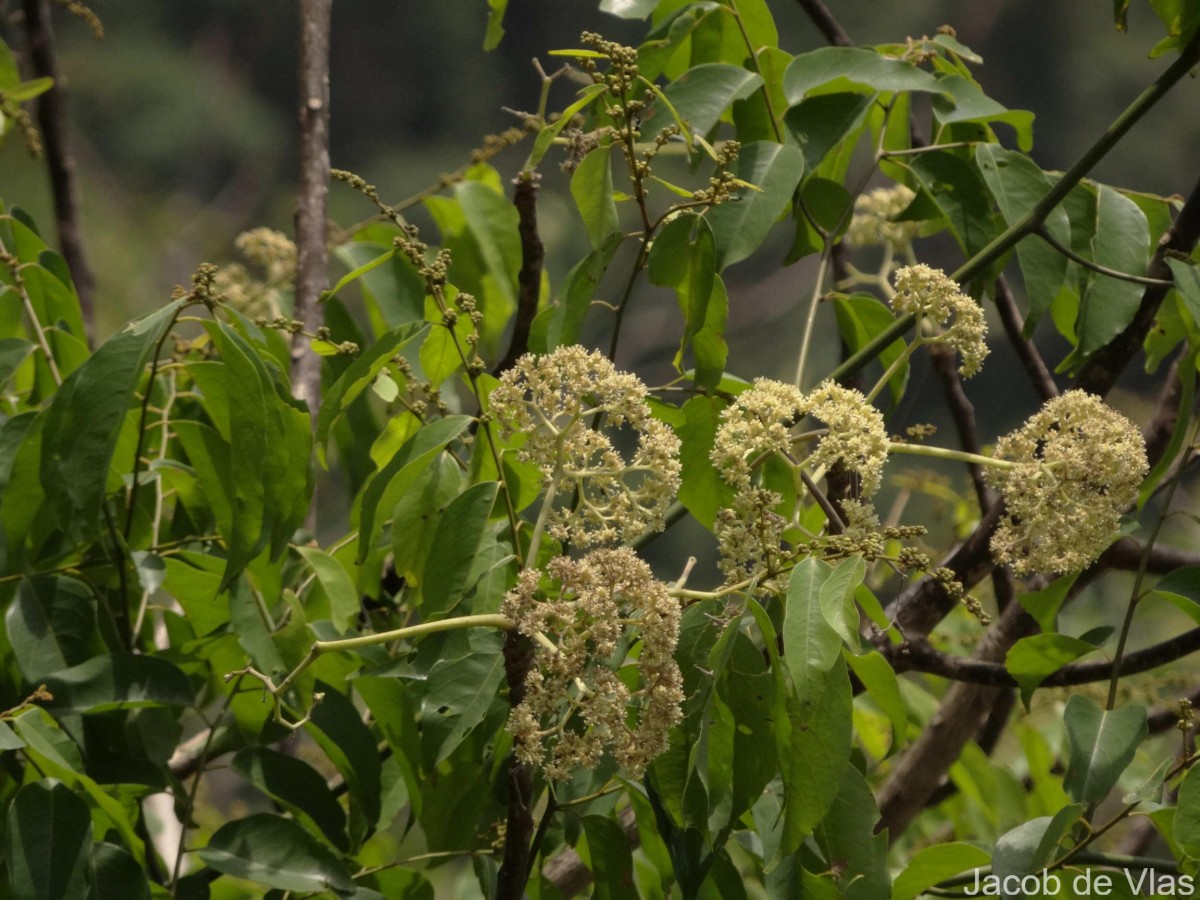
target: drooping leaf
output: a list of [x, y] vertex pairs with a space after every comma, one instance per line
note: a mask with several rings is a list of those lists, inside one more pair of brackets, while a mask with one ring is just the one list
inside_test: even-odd
[[557, 296], [537, 315], [531, 328], [530, 347], [534, 352], [547, 353], [559, 346], [579, 343], [585, 319], [606, 271], [623, 239], [619, 234], [615, 234], [602, 246], [593, 250], [569, 271]]
[[504, 676], [504, 665], [500, 638], [494, 633], [472, 631], [469, 640], [469, 650], [465, 655], [452, 659], [439, 660], [428, 673], [421, 717], [423, 725], [422, 741], [426, 749], [425, 754], [433, 766], [445, 760], [483, 720], [496, 695]]
[[1095, 645], [1074, 637], [1052, 632], [1022, 638], [1008, 650], [1005, 661], [1006, 668], [1018, 683], [1022, 700], [1027, 710], [1034, 690], [1048, 677], [1062, 667], [1097, 649]]
[[[997, 145], [986, 144], [977, 147], [975, 153], [976, 164], [996, 201], [1005, 222], [1010, 226], [1031, 210], [1051, 188], [1045, 174], [1030, 160], [1022, 154], [1005, 150]], [[1026, 335], [1030, 335], [1037, 322], [1047, 310], [1064, 282], [1067, 265], [1067, 259], [1035, 235], [1017, 242], [1016, 251], [1029, 301], [1029, 311], [1026, 321]], [[1070, 224], [1061, 206], [1051, 211], [1044, 223], [1046, 228], [1060, 243], [1069, 246], [1071, 242]]]
[[95, 713], [121, 708], [164, 705], [187, 706], [194, 702], [194, 694], [187, 678], [177, 666], [161, 657], [118, 652], [94, 657], [80, 664], [45, 677], [45, 684], [55, 698], [50, 707], [61, 713]]
[[82, 582], [66, 576], [46, 575], [24, 580], [18, 586], [15, 599], [5, 614], [9, 642], [22, 674], [28, 682], [36, 684], [49, 675], [86, 661], [96, 628], [95, 604], [91, 589]]
[[841, 638], [823, 613], [820, 599], [823, 589], [833, 576], [833, 569], [825, 561], [809, 556], [794, 567], [790, 576], [782, 631], [784, 655], [794, 684], [798, 703], [801, 709], [811, 709], [826, 690], [829, 674], [840, 656]]
[[90, 856], [92, 847], [91, 817], [87, 805], [64, 784], [32, 782], [18, 790], [8, 807], [4, 851], [10, 894], [13, 900], [84, 900], [88, 897]]
[[709, 313], [709, 305], [714, 295], [715, 271], [715, 250], [713, 234], [705, 218], [697, 215], [681, 215], [666, 225], [655, 240], [649, 256], [648, 273], [650, 281], [656, 285], [673, 288], [685, 320], [685, 329], [675, 361], [676, 367], [682, 371], [683, 353], [697, 333], [705, 326]]
[[312, 547], [296, 546], [297, 551], [313, 571], [317, 579], [329, 600], [331, 613], [336, 624], [343, 625], [359, 614], [361, 607], [361, 599], [349, 572], [337, 559], [325, 552]]
[[601, 249], [619, 230], [619, 216], [613, 197], [613, 184], [611, 162], [612, 144], [596, 147], [581, 160], [571, 178], [570, 189], [594, 250]]
[[960, 75], [947, 74], [940, 77], [939, 82], [949, 96], [935, 96], [933, 102], [934, 111], [938, 122], [947, 125], [963, 122], [986, 124], [1001, 122], [1011, 127], [1015, 132], [1019, 148], [1027, 154], [1033, 145], [1032, 128], [1034, 113], [1024, 110], [1010, 110], [986, 95], [974, 81]]
[[151, 889], [146, 871], [130, 853], [118, 845], [102, 841], [93, 843], [91, 856], [92, 882], [89, 900], [151, 900]]
[[586, 835], [594, 884], [594, 897], [598, 900], [623, 900], [633, 895], [633, 859], [629, 842], [621, 826], [611, 819], [596, 814], [583, 817], [583, 828]]
[[63, 382], [46, 412], [42, 438], [41, 479], [51, 511], [63, 532], [75, 543], [81, 542], [97, 532], [109, 471], [120, 432], [147, 362], [163, 333], [186, 301], [179, 300], [125, 327], [102, 346]]
[[1193, 765], [1187, 772], [1179, 787], [1173, 821], [1173, 837], [1191, 858], [1200, 858], [1200, 776], [1196, 775], [1196, 770]]
[[798, 104], [812, 89], [822, 87], [824, 93], [831, 93], [844, 83], [852, 89], [865, 89], [871, 91], [918, 91], [944, 94], [944, 89], [934, 76], [906, 61], [885, 57], [870, 49], [842, 47], [826, 47], [796, 56], [785, 74], [784, 88], [790, 105]]
[[788, 130], [801, 149], [806, 170], [812, 172], [816, 170], [830, 150], [861, 126], [867, 111], [873, 103], [873, 95], [853, 92], [814, 95], [803, 99], [788, 110], [784, 118]]
[[820, 589], [819, 604], [823, 616], [850, 649], [856, 653], [859, 649], [860, 641], [858, 632], [859, 622], [858, 608], [855, 602], [855, 595], [865, 576], [866, 568], [861, 557], [853, 556], [839, 562]]
[[892, 900], [914, 900], [928, 888], [957, 874], [982, 867], [989, 863], [990, 857], [988, 853], [975, 845], [962, 842], [950, 842], [922, 848], [912, 855], [904, 869], [894, 880], [892, 888]]
[[1200, 567], [1182, 567], [1171, 572], [1160, 580], [1154, 587], [1154, 592], [1161, 595], [1200, 625]]
[[803, 172], [804, 160], [799, 151], [792, 147], [768, 141], [759, 141], [742, 146], [732, 173], [741, 180], [756, 186], [758, 190], [743, 189], [732, 199], [711, 209], [706, 217], [713, 232], [717, 269], [723, 269], [748, 257], [760, 246], [788, 205]]
[[317, 680], [314, 690], [325, 696], [311, 709], [311, 718], [306, 730], [314, 737], [345, 779], [351, 793], [351, 839], [355, 847], [375, 829], [382, 808], [381, 762], [374, 738], [360, 716], [354, 704], [346, 695], [325, 682]]
[[724, 403], [715, 397], [697, 396], [687, 401], [682, 408], [686, 419], [685, 424], [676, 428], [681, 444], [680, 456], [682, 467], [682, 476], [678, 499], [699, 522], [711, 529], [719, 509], [728, 506], [734, 490], [723, 480], [711, 461], [711, 454]]
[[1057, 631], [1057, 614], [1078, 576], [1078, 572], [1060, 577], [1043, 589], [1017, 595], [1018, 602], [1037, 622], [1044, 634]]
[[472, 486], [450, 503], [437, 526], [422, 578], [422, 610], [427, 619], [441, 618], [452, 612], [470, 586], [468, 578], [472, 570], [472, 563], [478, 554], [487, 532], [489, 519], [499, 488], [499, 482], [484, 482]]
[[352, 271], [335, 285], [335, 294], [352, 282], [357, 286], [367, 304], [368, 315], [374, 332], [382, 337], [385, 332], [407, 323], [418, 322], [423, 318], [424, 300], [426, 285], [413, 264], [390, 244], [371, 241], [352, 241], [334, 249], [333, 254]]
[[870, 695], [887, 716], [892, 728], [892, 740], [890, 752], [894, 752], [904, 741], [907, 728], [908, 715], [897, 677], [889, 662], [876, 650], [863, 655], [847, 654], [846, 659], [851, 669]]
[[282, 890], [303, 892], [332, 890], [340, 894], [351, 894], [356, 888], [342, 863], [333, 853], [296, 823], [276, 815], [261, 813], [227, 823], [214, 833], [207, 846], [197, 852], [206, 865], [220, 872]]
[[1129, 704], [1115, 710], [1104, 710], [1086, 695], [1074, 694], [1069, 698], [1064, 713], [1069, 749], [1069, 764], [1063, 785], [1076, 801], [1086, 804], [1100, 801], [1110, 792], [1147, 735], [1146, 709], [1138, 704]]
[[[692, 67], [661, 91], [671, 108], [689, 127], [693, 134], [705, 135], [715, 126], [724, 112], [734, 101], [748, 96], [763, 84], [763, 77], [742, 67], [723, 63], [708, 63]], [[643, 133], [651, 135], [672, 123], [673, 117], [663, 100], [659, 98], [643, 125]]]
[[842, 774], [839, 792], [815, 833], [816, 840], [832, 870], [837, 871], [837, 879], [846, 900], [871, 900], [889, 895], [891, 883], [887, 865], [888, 837], [886, 831], [875, 833], [880, 818], [878, 808], [864, 777], [851, 765]]
[[303, 760], [263, 747], [247, 747], [238, 752], [232, 762], [233, 767], [259, 789], [292, 810], [307, 816], [334, 845], [343, 850], [349, 850], [345, 832], [346, 815], [322, 775]]
[[948, 151], [935, 151], [916, 155], [909, 165], [920, 186], [936, 205], [949, 226], [952, 234], [965, 255], [969, 257], [981, 250], [995, 236], [990, 197], [987, 187], [974, 166]]

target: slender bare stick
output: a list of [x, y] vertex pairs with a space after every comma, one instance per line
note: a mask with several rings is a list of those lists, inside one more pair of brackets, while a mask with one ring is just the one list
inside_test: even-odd
[[23, 6], [30, 58], [36, 77], [54, 78], [54, 86], [39, 98], [37, 112], [49, 173], [59, 242], [79, 298], [82, 317], [88, 334], [83, 336], [90, 344], [94, 325], [94, 278], [85, 254], [79, 221], [78, 188], [66, 124], [64, 93], [55, 52], [55, 39], [50, 15], [49, 0], [24, 0]]
[[[323, 314], [318, 301], [328, 286], [327, 259], [327, 199], [330, 174], [329, 141], [329, 44], [331, 20], [331, 0], [299, 0], [301, 48], [299, 70], [299, 114], [301, 151], [297, 210], [295, 220], [297, 259], [294, 318], [304, 323], [305, 330], [312, 334], [321, 325]], [[315, 414], [319, 398], [320, 358], [309, 351], [308, 338], [298, 334], [293, 339], [291, 376], [295, 395], [308, 403], [310, 410]]]

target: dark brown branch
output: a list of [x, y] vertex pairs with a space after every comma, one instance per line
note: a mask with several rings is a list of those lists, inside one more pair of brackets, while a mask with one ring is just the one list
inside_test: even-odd
[[1157, 400], [1154, 416], [1143, 431], [1148, 459], [1157, 461], [1167, 452], [1177, 422], [1181, 413], [1188, 417], [1193, 410], [1181, 410], [1183, 387], [1180, 377], [1179, 364], [1181, 359], [1191, 364], [1187, 359], [1191, 349], [1185, 344], [1170, 366]]
[[[531, 841], [534, 835], [532, 770], [528, 765], [518, 760], [514, 752], [507, 778], [507, 819], [502, 863], [498, 873], [496, 900], [521, 900], [524, 896], [526, 883], [529, 876]], [[503, 651], [510, 706], [514, 708], [523, 701], [525, 694], [525, 680], [535, 661], [531, 641], [516, 631], [506, 633]]]
[[[322, 324], [323, 313], [318, 300], [328, 286], [327, 257], [327, 200], [330, 175], [329, 142], [329, 59], [331, 17], [331, 0], [300, 0], [299, 122], [300, 128], [300, 166], [297, 210], [295, 220], [297, 259], [294, 318], [302, 322], [307, 332], [312, 333]], [[296, 334], [292, 349], [292, 382], [295, 395], [306, 402], [314, 416], [319, 402], [320, 358], [309, 350], [309, 338]]]
[[1049, 370], [1031, 340], [1025, 338], [1023, 331], [1025, 323], [1016, 303], [1006, 278], [1000, 275], [995, 284], [995, 303], [1006, 334], [1030, 380], [1042, 400], [1046, 401], [1058, 395], [1059, 391]]
[[[993, 753], [1000, 739], [1006, 731], [1016, 700], [1016, 692], [1012, 690], [1000, 692], [992, 709], [976, 737], [976, 743], [983, 752], [989, 756]], [[926, 805], [935, 806], [957, 792], [957, 785], [951, 780], [945, 779], [933, 793]]]
[[83, 336], [90, 344], [94, 327], [94, 277], [86, 257], [79, 220], [78, 188], [66, 124], [64, 92], [55, 54], [55, 41], [48, 0], [24, 0], [23, 6], [30, 58], [35, 77], [50, 77], [55, 85], [38, 99], [37, 118], [43, 141], [51, 187], [59, 242], [79, 299], [82, 317], [88, 334]]
[[799, 4], [830, 45], [847, 47], [853, 45], [848, 34], [821, 0], [798, 0]]
[[[897, 671], [912, 671], [941, 676], [957, 682], [990, 686], [1015, 686], [1016, 682], [1003, 664], [974, 658], [960, 657], [937, 650], [922, 639], [910, 642], [905, 653], [894, 651], [889, 655]], [[1146, 672], [1175, 661], [1200, 650], [1200, 627], [1126, 655], [1120, 668], [1123, 676]], [[1111, 660], [1071, 664], [1063, 667], [1042, 682], [1042, 687], [1064, 687], [1110, 680], [1113, 666]]]
[[[1146, 288], [1134, 318], [1119, 335], [1094, 354], [1083, 367], [1078, 380], [1079, 388], [1103, 396], [1111, 389], [1122, 371], [1138, 353], [1160, 307], [1170, 288], [1171, 284], [1160, 284]], [[1163, 235], [1148, 269], [1150, 276], [1170, 282], [1172, 275], [1165, 261], [1168, 250], [1190, 255], [1200, 237], [1200, 182], [1197, 182], [1174, 223]]]
[[522, 172], [514, 180], [515, 187], [513, 201], [519, 216], [519, 233], [522, 251], [522, 263], [518, 278], [519, 291], [513, 331], [507, 353], [493, 371], [497, 376], [513, 366], [519, 358], [527, 352], [531, 326], [537, 312], [544, 260], [544, 247], [538, 231], [537, 200], [541, 177], [537, 172]]
[[[930, 348], [932, 367], [942, 384], [944, 394], [958, 433], [960, 446], [964, 451], [978, 455], [982, 452], [977, 429], [974, 408], [963, 389], [962, 382], [956, 367], [956, 355], [954, 349], [938, 344]], [[987, 509], [994, 503], [994, 494], [984, 481], [982, 465], [972, 462], [967, 465], [981, 511]]]

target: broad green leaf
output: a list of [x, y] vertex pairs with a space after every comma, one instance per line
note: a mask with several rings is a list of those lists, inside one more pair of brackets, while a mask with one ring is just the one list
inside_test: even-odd
[[611, 239], [601, 247], [593, 250], [569, 271], [556, 298], [537, 314], [531, 329], [530, 347], [534, 352], [547, 353], [559, 346], [579, 343], [585, 319], [606, 271], [623, 239], [620, 235], [613, 235]]
[[151, 900], [151, 889], [146, 871], [132, 855], [122, 847], [108, 842], [95, 842], [92, 846], [91, 862], [92, 882], [89, 900]]
[[937, 121], [943, 125], [967, 122], [986, 124], [1000, 121], [1014, 129], [1020, 151], [1028, 153], [1033, 145], [1032, 128], [1034, 113], [1024, 110], [1010, 110], [986, 95], [974, 81], [956, 74], [948, 74], [940, 77], [939, 81], [943, 89], [949, 96], [934, 96], [933, 107]]
[[601, 0], [600, 10], [623, 18], [644, 19], [652, 13], [659, 4], [659, 0]]
[[734, 491], [721, 477], [711, 461], [711, 454], [724, 403], [716, 397], [698, 396], [688, 400], [682, 408], [686, 421], [675, 429], [681, 443], [680, 458], [682, 466], [681, 486], [677, 496], [679, 500], [697, 520], [710, 530], [713, 526], [718, 509], [729, 505]]
[[108, 474], [122, 426], [145, 368], [158, 341], [186, 301], [179, 300], [129, 325], [104, 344], [63, 382], [46, 412], [42, 438], [41, 479], [51, 511], [68, 539], [76, 544], [97, 533]]
[[725, 337], [728, 319], [729, 300], [724, 281], [719, 275], [714, 275], [712, 289], [705, 313], [704, 323], [691, 340], [695, 364], [693, 378], [698, 386], [712, 390], [718, 389], [722, 379], [728, 354], [728, 347]]
[[508, 5], [508, 0], [488, 0], [489, 12], [483, 46], [484, 51], [490, 51], [495, 49], [501, 41], [505, 32], [503, 25], [504, 16]]
[[861, 655], [847, 654], [845, 657], [851, 669], [873, 699], [883, 711], [891, 724], [892, 732], [891, 752], [895, 752], [905, 740], [908, 718], [907, 711], [896, 674], [887, 660], [877, 650]]
[[759, 190], [742, 189], [734, 199], [710, 209], [706, 217], [713, 232], [717, 269], [723, 269], [748, 257], [760, 246], [789, 204], [804, 169], [804, 158], [795, 148], [767, 141], [761, 141], [743, 145], [732, 173], [741, 180], [757, 186]]
[[478, 554], [488, 528], [489, 519], [499, 488], [499, 482], [484, 482], [473, 486], [452, 501], [438, 523], [422, 580], [422, 613], [427, 620], [441, 618], [451, 613], [461, 600], [470, 585], [468, 581], [473, 561]]
[[1113, 788], [1147, 734], [1146, 711], [1140, 704], [1130, 704], [1115, 710], [1106, 711], [1085, 695], [1073, 694], [1068, 700], [1064, 714], [1069, 750], [1069, 764], [1063, 785], [1077, 802], [1088, 804], [1102, 800]]
[[315, 548], [296, 546], [296, 550], [312, 570], [329, 600], [331, 613], [335, 624], [342, 628], [361, 611], [361, 600], [351, 575], [339, 561], [327, 553]]
[[651, 282], [674, 290], [686, 324], [675, 361], [676, 368], [682, 371], [683, 353], [696, 334], [705, 326], [709, 313], [709, 305], [714, 295], [715, 271], [715, 249], [712, 231], [704, 217], [689, 214], [679, 216], [664, 227], [655, 240], [649, 255], [648, 274]]
[[841, 777], [838, 794], [816, 831], [816, 840], [831, 868], [840, 868], [839, 862], [844, 861], [845, 869], [836, 876], [846, 900], [875, 900], [889, 895], [891, 881], [887, 866], [888, 832], [875, 833], [880, 818], [877, 806], [865, 779], [853, 766], [847, 766]]
[[378, 375], [403, 348], [420, 335], [426, 326], [422, 323], [410, 322], [392, 329], [357, 356], [332, 386], [325, 391], [317, 418], [315, 436], [317, 453], [322, 465], [326, 465], [326, 449], [330, 432], [334, 424], [347, 408], [366, 388], [372, 384]]
[[452, 659], [443, 659], [434, 664], [427, 677], [421, 714], [423, 743], [426, 757], [434, 766], [446, 759], [483, 720], [496, 696], [504, 676], [504, 664], [499, 635], [474, 629], [469, 636], [469, 650], [465, 655]]
[[303, 892], [332, 890], [340, 894], [351, 894], [356, 887], [338, 857], [296, 823], [276, 815], [261, 813], [228, 823], [214, 833], [207, 846], [199, 850], [198, 854], [205, 864], [220, 872], [282, 890]]
[[1200, 567], [1183, 567], [1173, 571], [1159, 580], [1153, 589], [1155, 593], [1161, 595], [1200, 625]]
[[352, 844], [356, 847], [375, 829], [382, 807], [381, 771], [382, 766], [375, 739], [363, 721], [355, 705], [347, 696], [323, 681], [318, 679], [313, 690], [325, 696], [311, 708], [311, 718], [305, 729], [317, 742], [345, 779], [351, 794], [351, 810], [350, 829]]
[[343, 809], [319, 772], [301, 759], [263, 747], [247, 747], [237, 753], [232, 762], [233, 768], [250, 781], [253, 785], [291, 810], [302, 814], [310, 820], [333, 845], [344, 851], [349, 849], [345, 833], [346, 817]]
[[518, 231], [518, 214], [514, 206], [502, 193], [479, 181], [467, 180], [455, 185], [454, 194], [460, 205], [471, 235], [476, 241], [487, 273], [493, 280], [500, 293], [506, 299], [505, 317], [515, 305], [517, 290], [517, 275], [521, 265], [521, 249]]
[[0, 386], [8, 380], [34, 349], [34, 345], [29, 341], [19, 338], [2, 338], [0, 342]]
[[1164, 259], [1170, 270], [1174, 281], [1175, 287], [1183, 301], [1186, 308], [1190, 314], [1194, 323], [1200, 324], [1200, 267], [1194, 263], [1170, 257]]
[[[851, 295], [834, 294], [834, 308], [839, 332], [851, 352], [856, 352], [893, 324], [896, 318], [890, 309], [875, 297], [865, 293], [856, 293]], [[903, 396], [909, 373], [909, 366], [906, 361], [889, 380], [888, 387], [893, 403], [898, 403]], [[903, 353], [906, 345], [903, 339], [897, 338], [879, 354], [879, 362], [887, 370]]]
[[1078, 572], [1060, 577], [1043, 589], [1017, 595], [1018, 602], [1037, 622], [1043, 633], [1051, 633], [1057, 630], [1057, 618], [1058, 612], [1078, 577]]
[[1022, 701], [1028, 711], [1032, 692], [1048, 677], [1062, 667], [1097, 649], [1095, 645], [1074, 637], [1052, 632], [1024, 637], [1011, 647], [1006, 655], [1005, 666], [1019, 685]]
[[804, 182], [793, 215], [797, 227], [793, 244], [785, 260], [785, 264], [790, 264], [810, 254], [823, 252], [826, 234], [833, 238], [838, 237], [849, 224], [854, 200], [849, 191], [840, 183], [829, 179], [810, 175]]
[[[1026, 156], [989, 144], [976, 147], [976, 164], [996, 201], [1005, 222], [1010, 225], [1030, 211], [1052, 187], [1045, 174]], [[1024, 281], [1029, 307], [1025, 330], [1028, 337], [1063, 285], [1067, 268], [1067, 259], [1035, 235], [1017, 242], [1016, 251]], [[1070, 227], [1066, 212], [1057, 206], [1046, 218], [1045, 227], [1060, 243], [1069, 246], [1071, 242]]]
[[776, 48], [779, 42], [778, 32], [768, 4], [766, 0], [737, 0], [728, 5], [735, 9], [741, 26], [745, 31], [745, 38], [748, 42], [750, 52], [757, 55], [763, 47]]
[[596, 148], [586, 155], [578, 165], [571, 178], [570, 190], [582, 218], [593, 249], [600, 250], [619, 230], [619, 216], [613, 197], [613, 183], [611, 165], [612, 144], [607, 144]]
[[582, 820], [594, 882], [593, 897], [597, 900], [625, 900], [630, 897], [633, 880], [633, 859], [629, 841], [622, 827], [611, 819], [597, 815], [586, 815]]
[[1168, 756], [1139, 785], [1122, 797], [1122, 804], [1140, 803], [1146, 801], [1161, 805], [1163, 798], [1165, 777], [1176, 761]]
[[862, 583], [866, 572], [865, 564], [861, 557], [853, 556], [839, 562], [821, 587], [819, 595], [819, 604], [823, 616], [850, 649], [856, 653], [860, 646], [858, 609], [855, 600], [855, 592]]
[[[1149, 234], [1146, 217], [1133, 201], [1107, 185], [1099, 185], [1095, 195], [1095, 233], [1090, 236], [1088, 256], [1096, 263], [1117, 271], [1140, 276], [1145, 275]], [[1145, 286], [1093, 272], [1084, 272], [1086, 287], [1082, 294], [1077, 324], [1078, 356], [1083, 359], [1106, 344], [1127, 326], [1136, 314]]]
[[784, 118], [787, 129], [802, 151], [806, 171], [813, 172], [818, 167], [830, 150], [860, 127], [868, 110], [874, 101], [874, 95], [855, 92], [822, 94], [806, 98], [790, 108]]
[[356, 562], [361, 563], [366, 559], [374, 542], [377, 510], [385, 494], [400, 496], [443, 449], [466, 429], [472, 420], [469, 416], [458, 415], [438, 420], [423, 427], [405, 443], [386, 465], [375, 474], [364, 490], [360, 513], [360, 535]]
[[[762, 77], [739, 66], [722, 63], [708, 63], [693, 67], [663, 89], [662, 93], [675, 113], [687, 124], [694, 135], [704, 136], [715, 126], [727, 108], [736, 100], [745, 98], [763, 84]], [[641, 127], [643, 132], [650, 137], [671, 123], [672, 115], [660, 98]]]
[[823, 88], [822, 93], [830, 93], [847, 83], [849, 87], [874, 91], [918, 91], [940, 93], [946, 92], [934, 76], [906, 61], [881, 56], [873, 50], [859, 48], [827, 47], [796, 56], [785, 74], [784, 88], [790, 105], [798, 104], [812, 89]]
[[983, 248], [995, 235], [990, 196], [987, 187], [976, 169], [969, 162], [947, 151], [932, 151], [916, 155], [908, 166], [920, 186], [938, 208], [965, 256], [970, 257]]
[[90, 879], [89, 865], [92, 846], [91, 816], [85, 803], [62, 783], [28, 783], [15, 794], [7, 812], [7, 828], [4, 841], [4, 857], [8, 871], [9, 896], [15, 900], [87, 900]]
[[1072, 805], [1061, 810], [1054, 816], [1038, 817], [1015, 827], [1004, 834], [997, 840], [992, 859], [992, 874], [1001, 879], [1022, 876], [1038, 872], [1049, 862], [1055, 849], [1064, 835], [1083, 812], [1082, 805]]
[[9, 644], [26, 681], [36, 685], [47, 676], [87, 660], [96, 630], [95, 602], [91, 589], [83, 582], [66, 576], [46, 575], [23, 580], [18, 585], [15, 600], [4, 615]]
[[85, 662], [46, 677], [43, 681], [55, 698], [50, 707], [61, 714], [72, 713], [96, 713], [121, 708], [162, 705], [191, 706], [194, 702], [194, 694], [187, 678], [174, 664], [160, 657], [120, 652], [91, 658]]
[[922, 894], [926, 889], [960, 873], [986, 866], [990, 861], [990, 854], [975, 845], [961, 842], [950, 842], [922, 848], [912, 855], [902, 872], [895, 878], [892, 888], [892, 900], [913, 900]]
[[444, 454], [437, 458], [414, 482], [404, 494], [393, 510], [392, 535], [393, 562], [397, 574], [403, 577], [409, 585], [417, 587], [421, 585], [425, 566], [441, 516], [448, 504], [462, 492], [463, 475], [457, 464]]
[[227, 592], [222, 589], [221, 594], [227, 594], [230, 623], [240, 645], [246, 652], [257, 669], [273, 678], [287, 671], [288, 667], [272, 634], [276, 623], [268, 620], [269, 612], [261, 595], [251, 584], [248, 577], [243, 575], [236, 580]]
[[1173, 837], [1191, 858], [1200, 858], [1200, 775], [1196, 774], [1197, 770], [1194, 765], [1187, 772], [1179, 787], [1173, 823]]
[[333, 254], [352, 271], [335, 285], [334, 295], [353, 280], [366, 302], [372, 327], [377, 335], [386, 331], [408, 323], [419, 322], [423, 317], [426, 284], [413, 264], [401, 253], [389, 244], [364, 241], [352, 241], [334, 249]]
[[834, 570], [825, 562], [815, 557], [807, 557], [794, 567], [790, 576], [782, 632], [784, 656], [792, 678], [798, 703], [801, 709], [811, 709], [825, 692], [829, 674], [840, 657], [841, 639], [823, 612], [820, 600], [825, 585], [832, 579]]

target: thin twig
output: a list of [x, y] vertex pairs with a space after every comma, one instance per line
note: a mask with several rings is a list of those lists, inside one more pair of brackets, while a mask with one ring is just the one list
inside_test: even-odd
[[830, 11], [821, 0], [798, 0], [799, 4], [830, 45], [847, 47], [854, 46], [849, 36]]
[[1002, 274], [995, 283], [995, 303], [1005, 332], [1025, 371], [1038, 394], [1043, 401], [1047, 401], [1058, 395], [1059, 391], [1049, 370], [1033, 342], [1024, 336], [1025, 323], [1006, 278]]

